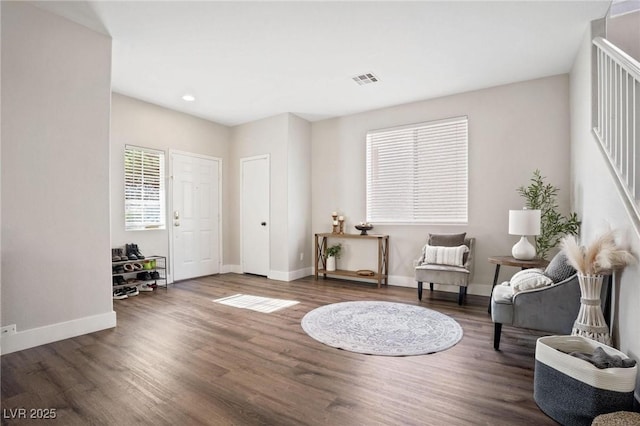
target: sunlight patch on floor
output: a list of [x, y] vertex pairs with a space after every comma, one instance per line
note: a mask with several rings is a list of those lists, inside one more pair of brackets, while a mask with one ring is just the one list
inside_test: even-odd
[[248, 309], [265, 313], [271, 313], [281, 309], [295, 305], [300, 302], [293, 300], [276, 299], [250, 295], [237, 294], [235, 295], [213, 300], [214, 302], [234, 307]]

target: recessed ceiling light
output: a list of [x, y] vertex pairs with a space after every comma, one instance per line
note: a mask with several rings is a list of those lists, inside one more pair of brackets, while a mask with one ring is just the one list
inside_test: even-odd
[[186, 94], [182, 96], [182, 98], [183, 100], [189, 102], [195, 101], [195, 97], [193, 95], [189, 94]]
[[360, 85], [364, 85], [374, 83], [379, 81], [378, 77], [371, 73], [367, 73], [365, 74], [359, 75], [351, 78], [356, 82], [356, 83]]

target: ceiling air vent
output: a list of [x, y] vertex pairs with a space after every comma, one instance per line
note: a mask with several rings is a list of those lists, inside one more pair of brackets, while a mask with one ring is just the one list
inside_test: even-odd
[[373, 74], [371, 73], [367, 73], [365, 74], [359, 75], [351, 78], [359, 85], [364, 85], [372, 83], [375, 83], [379, 81], [377, 77]]

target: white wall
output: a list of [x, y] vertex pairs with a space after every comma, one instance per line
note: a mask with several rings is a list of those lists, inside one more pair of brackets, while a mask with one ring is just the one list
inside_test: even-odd
[[[224, 225], [229, 219], [226, 207], [229, 203], [229, 194], [226, 183], [229, 179], [229, 145], [230, 131], [228, 127], [119, 94], [113, 93], [112, 100], [111, 149], [111, 247], [121, 247], [129, 243], [137, 243], [143, 255], [169, 255], [168, 230], [125, 231], [124, 216], [124, 147], [128, 144], [165, 151], [167, 178], [169, 174], [169, 149], [222, 158], [222, 213], [223, 229], [221, 238], [223, 243], [223, 262], [231, 244], [229, 235]], [[168, 220], [166, 224], [171, 225], [170, 213], [167, 209]], [[170, 181], [166, 181], [169, 190]]]
[[[308, 122], [290, 113], [285, 113], [272, 117], [232, 127], [231, 166], [231, 182], [229, 190], [233, 195], [230, 205], [230, 230], [232, 245], [230, 260], [236, 263], [229, 268], [240, 271], [241, 254], [240, 248], [240, 159], [257, 155], [270, 154], [270, 278], [288, 281], [310, 274], [311, 254], [310, 249], [311, 245], [310, 208], [311, 199], [310, 184], [310, 126]], [[303, 252], [303, 260], [299, 259]]]
[[[587, 32], [573, 66], [570, 77], [571, 105], [571, 135], [572, 205], [583, 221], [582, 232], [583, 241], [590, 242], [597, 235], [608, 227], [619, 230], [627, 238], [636, 256], [640, 253], [640, 239], [633, 226], [617, 187], [599, 147], [596, 139], [591, 132], [591, 33]], [[640, 362], [640, 309], [640, 265], [634, 265], [625, 269], [622, 273], [616, 275], [613, 297], [613, 311], [612, 334], [614, 346]], [[640, 378], [637, 386], [640, 390]]]
[[310, 122], [289, 113], [288, 150], [288, 189], [289, 193], [288, 208], [288, 237], [289, 271], [295, 271], [295, 278], [311, 275], [312, 254], [310, 241], [312, 236], [311, 221], [311, 128]]
[[2, 2], [2, 71], [2, 180], [2, 326], [16, 324], [18, 334], [2, 337], [2, 354], [73, 336], [115, 326], [115, 314], [112, 309], [109, 223], [109, 139], [111, 39], [86, 28], [22, 2]]
[[229, 261], [233, 263], [235, 268], [239, 268], [241, 260], [240, 243], [240, 159], [248, 157], [266, 154], [270, 154], [270, 217], [269, 221], [270, 241], [270, 275], [280, 276], [288, 271], [287, 232], [288, 209], [287, 156], [288, 114], [279, 115], [232, 127], [231, 163], [229, 168], [231, 172], [229, 190], [232, 195], [230, 206], [230, 219], [229, 223], [232, 245]]
[[[508, 235], [508, 210], [524, 207], [524, 201], [516, 191], [517, 187], [528, 184], [534, 170], [538, 167], [549, 182], [560, 187], [559, 203], [564, 213], [568, 213], [569, 197], [569, 130], [568, 75], [551, 77], [502, 86], [316, 122], [312, 124], [312, 232], [331, 232], [331, 212], [336, 210], [346, 218], [346, 231], [355, 232], [353, 225], [365, 219], [365, 134], [370, 130], [464, 115], [469, 118], [469, 223], [465, 226], [377, 225], [373, 232], [390, 234], [390, 284], [416, 286], [413, 277], [413, 260], [418, 258], [429, 232], [465, 232], [477, 238], [475, 258], [475, 272], [469, 292], [489, 296], [495, 267], [487, 262], [487, 256], [509, 254], [518, 237]], [[339, 261], [342, 269], [375, 269], [375, 247], [344, 240], [344, 255]], [[506, 279], [517, 270], [504, 266], [500, 279]], [[456, 292], [458, 288], [444, 287], [444, 289]]]

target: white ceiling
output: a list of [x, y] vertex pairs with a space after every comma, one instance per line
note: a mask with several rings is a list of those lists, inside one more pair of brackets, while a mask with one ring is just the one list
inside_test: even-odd
[[[85, 2], [37, 2], [39, 6], [109, 34], [113, 39], [113, 91], [228, 125], [235, 125], [289, 111], [311, 121], [514, 82], [569, 72], [579, 45], [591, 20], [604, 17], [611, 1], [588, 0], [584, 1], [481, 1], [361, 2], [261, 2], [167, 1], [145, 2], [95, 1]], [[354, 75], [373, 72], [379, 79], [379, 83], [360, 86], [351, 80]], [[196, 96], [196, 102], [188, 103], [180, 98], [188, 92]]]

